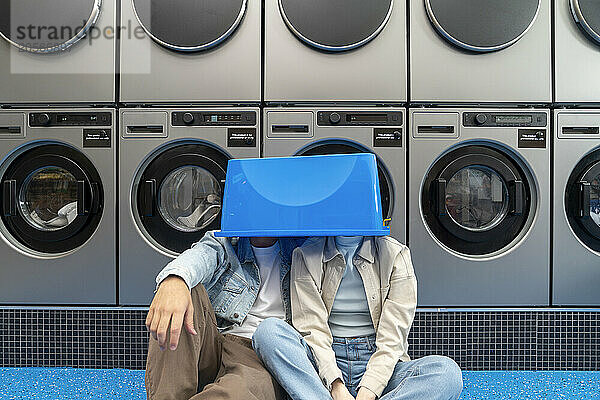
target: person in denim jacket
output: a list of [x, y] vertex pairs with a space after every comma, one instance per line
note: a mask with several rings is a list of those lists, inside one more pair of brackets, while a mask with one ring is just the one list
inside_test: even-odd
[[242, 238], [238, 239], [218, 238], [209, 231], [201, 240], [166, 266], [157, 277], [157, 291], [149, 310], [146, 325], [151, 332], [146, 371], [147, 399], [163, 400], [170, 399], [218, 400], [225, 399], [275, 400], [283, 397], [284, 393], [259, 360], [252, 348], [250, 339], [259, 323], [267, 317], [275, 317], [291, 323], [290, 294], [290, 268], [292, 251], [304, 240], [281, 238]]
[[332, 399], [337, 400], [457, 400], [462, 390], [462, 376], [459, 366], [450, 358], [439, 356], [429, 356], [411, 361], [408, 353], [408, 335], [413, 322], [417, 303], [417, 282], [408, 248], [391, 237], [336, 236], [311, 238], [293, 252], [291, 289], [293, 327], [278, 319], [269, 318], [262, 322], [254, 334], [253, 345], [260, 358], [293, 400]]

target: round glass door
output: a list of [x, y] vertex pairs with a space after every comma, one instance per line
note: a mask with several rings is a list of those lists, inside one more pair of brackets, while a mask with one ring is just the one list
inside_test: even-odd
[[172, 50], [187, 52], [203, 51], [217, 46], [233, 34], [242, 21], [246, 10], [247, 0], [206, 0], [202, 1], [190, 0], [130, 0], [133, 4], [134, 10], [138, 21], [148, 36], [161, 45]]
[[0, 0], [0, 35], [12, 45], [23, 51], [38, 53], [60, 52], [67, 49], [84, 38], [93, 27], [101, 13], [101, 0]]
[[446, 210], [448, 214], [456, 224], [465, 229], [475, 231], [486, 231], [494, 228], [506, 216], [508, 209], [508, 194], [507, 185], [503, 180], [501, 176], [489, 167], [476, 165], [464, 168], [458, 171], [448, 182], [446, 190]]
[[77, 180], [70, 172], [60, 167], [48, 166], [32, 172], [22, 185], [19, 196], [19, 208], [24, 218], [33, 228], [43, 231], [52, 231], [62, 229], [71, 224], [77, 217]]
[[478, 145], [468, 145], [456, 149], [444, 155], [432, 166], [425, 179], [421, 195], [421, 205], [426, 223], [437, 239], [450, 249], [459, 253], [469, 255], [485, 255], [494, 253], [507, 247], [525, 231], [531, 212], [535, 207], [530, 185], [521, 164], [514, 158], [496, 148]]
[[600, 150], [597, 150], [583, 158], [573, 170], [567, 183], [565, 195], [566, 214], [570, 225], [577, 237], [587, 246], [593, 250], [600, 252]]
[[541, 5], [541, 0], [425, 0], [425, 5], [429, 19], [439, 34], [445, 39], [454, 45], [470, 51], [481, 52], [490, 52], [504, 49], [515, 43], [523, 37], [534, 23]]
[[160, 216], [173, 228], [183, 232], [194, 232], [204, 230], [219, 216], [222, 204], [221, 191], [221, 185], [211, 173], [205, 169], [197, 166], [184, 166], [169, 173], [162, 183], [160, 188], [158, 200]]
[[582, 31], [590, 38], [599, 44], [600, 44], [600, 3], [596, 0], [570, 0], [570, 4], [571, 10], [576, 22]]
[[68, 252], [77, 248], [86, 242], [94, 233], [101, 219], [103, 207], [103, 189], [99, 174], [89, 159], [76, 149], [60, 144], [47, 144], [26, 150], [11, 161], [2, 176], [2, 197], [1, 210], [2, 222], [18, 246], [38, 252], [52, 254]]
[[394, 0], [279, 0], [280, 12], [284, 21], [293, 34], [305, 43], [319, 49], [329, 51], [344, 51], [354, 49], [363, 46], [372, 40], [383, 30], [391, 15]]
[[[297, 156], [327, 155], [338, 154], [372, 153], [368, 149], [351, 142], [335, 140], [328, 140], [315, 143], [299, 152]], [[382, 213], [385, 218], [391, 218], [394, 202], [393, 184], [390, 175], [380, 159], [377, 160], [378, 168], [378, 177], [380, 185], [380, 193], [382, 205]]]
[[198, 141], [181, 143], [169, 146], [159, 152], [143, 170], [134, 187], [134, 209], [144, 229], [152, 240], [160, 247], [172, 253], [181, 253], [203, 237], [207, 231], [220, 229], [222, 201], [227, 166], [229, 158], [225, 153], [211, 146]]

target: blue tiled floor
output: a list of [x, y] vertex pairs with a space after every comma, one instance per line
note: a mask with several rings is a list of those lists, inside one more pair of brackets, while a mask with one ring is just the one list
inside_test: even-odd
[[[61, 400], [105, 400], [110, 399], [131, 400], [145, 399], [144, 371], [111, 370], [58, 369], [49, 368], [0, 368], [0, 399]], [[562, 399], [585, 400], [600, 399], [600, 372], [515, 372], [494, 371], [490, 372], [464, 372], [465, 387], [461, 399], [469, 400], [508, 399], [523, 400], [534, 399], [547, 400]]]

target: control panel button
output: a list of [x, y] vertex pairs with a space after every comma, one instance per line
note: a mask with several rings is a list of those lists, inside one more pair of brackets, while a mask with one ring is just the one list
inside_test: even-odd
[[475, 117], [475, 123], [478, 125], [484, 125], [487, 121], [487, 115], [485, 114], [477, 114]]
[[337, 124], [341, 121], [341, 117], [339, 113], [338, 113], [335, 112], [330, 114], [329, 119], [332, 124]]
[[47, 114], [43, 113], [38, 116], [38, 123], [41, 125], [46, 126], [50, 124], [51, 120], [50, 116]]
[[184, 123], [189, 125], [193, 123], [195, 119], [194, 115], [191, 113], [184, 113], [182, 118]]

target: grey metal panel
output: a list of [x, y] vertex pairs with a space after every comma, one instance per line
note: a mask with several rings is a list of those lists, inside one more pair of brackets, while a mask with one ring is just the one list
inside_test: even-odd
[[555, 79], [556, 101], [562, 103], [600, 103], [600, 75], [597, 68], [600, 64], [600, 45], [578, 27], [570, 8], [569, 0], [555, 0], [555, 6]]
[[542, 0], [505, 0], [501, 1], [489, 0], [426, 0], [426, 5], [429, 17], [432, 23], [441, 35], [454, 44], [465, 49], [482, 52], [500, 50], [505, 48], [515, 43], [524, 35], [534, 22]]
[[255, 111], [257, 115], [256, 127], [260, 133], [260, 109], [247, 108], [221, 108], [185, 109], [163, 108], [151, 109], [120, 109], [121, 118], [125, 113], [128, 118], [120, 120], [119, 151], [119, 272], [120, 303], [126, 305], [148, 305], [152, 299], [156, 276], [161, 269], [176, 256], [167, 251], [152, 241], [148, 234], [141, 229], [132, 212], [132, 193], [137, 192], [134, 181], [142, 165], [149, 160], [149, 157], [169, 144], [186, 139], [196, 139], [213, 144], [235, 158], [249, 158], [260, 157], [260, 136], [256, 147], [233, 148], [227, 147], [227, 126], [209, 127], [176, 127], [168, 124], [168, 138], [160, 137], [124, 137], [123, 133], [126, 129], [126, 121], [133, 122], [146, 120], [157, 122], [163, 120], [165, 112], [170, 118], [171, 113], [177, 111]]
[[0, 104], [35, 103], [86, 103], [115, 102], [115, 74], [116, 40], [112, 37], [99, 35], [107, 29], [109, 33], [116, 25], [116, 0], [103, 0], [98, 20], [93, 31], [94, 40], [89, 36], [71, 46], [66, 50], [45, 54], [34, 54], [20, 50], [1, 37], [0, 40]]
[[265, 0], [265, 102], [276, 103], [346, 102], [407, 102], [407, 51], [406, 2], [395, 0], [390, 18], [380, 34], [367, 44], [352, 51], [336, 52], [324, 52], [307, 45], [298, 39], [288, 28], [282, 17], [277, 0]]
[[[104, 206], [102, 218], [93, 236], [81, 247], [66, 254], [50, 256], [28, 254], [13, 244], [4, 228], [0, 226], [0, 251], [3, 267], [0, 271], [0, 303], [45, 304], [116, 304], [116, 170], [116, 144], [115, 140], [116, 114], [114, 110], [102, 109], [103, 112], [112, 112], [114, 125], [112, 126], [113, 140], [110, 148], [82, 148], [82, 127], [62, 127], [38, 128], [26, 127], [26, 138], [4, 139], [0, 142], [0, 158], [8, 162], [15, 156], [14, 150], [33, 141], [57, 141], [75, 147], [90, 159], [100, 175], [104, 190]], [[66, 112], [71, 111], [98, 112], [98, 109], [34, 109], [22, 111], [24, 119], [28, 112]], [[13, 111], [0, 111], [0, 115], [16, 113]]]
[[600, 305], [600, 255], [583, 244], [574, 233], [568, 222], [565, 207], [565, 193], [567, 182], [573, 169], [584, 156], [600, 148], [600, 141], [597, 137], [587, 138], [576, 137], [568, 138], [560, 134], [563, 126], [571, 126], [575, 123], [579, 126], [600, 126], [600, 110], [573, 110], [555, 112], [554, 177], [553, 244], [553, 292], [552, 296], [554, 305], [561, 306], [571, 305], [576, 306]]
[[339, 51], [354, 49], [367, 43], [380, 33], [389, 19], [392, 10], [393, 0], [374, 0], [367, 2], [360, 0], [301, 0], [279, 0], [280, 9], [282, 17], [292, 32], [301, 40], [308, 44], [324, 50]]
[[[373, 138], [374, 126], [318, 126], [316, 122], [317, 111], [348, 111], [349, 107], [343, 108], [326, 107], [318, 108], [309, 108], [291, 107], [289, 108], [264, 108], [263, 131], [269, 133], [273, 124], [298, 122], [298, 116], [303, 116], [300, 122], [307, 123], [305, 116], [312, 115], [311, 128], [313, 134], [309, 137], [264, 137], [263, 157], [292, 156], [309, 146], [319, 142], [326, 142], [333, 139], [352, 142], [361, 146], [377, 155], [378, 159], [382, 163], [392, 179], [393, 202], [392, 209], [391, 235], [402, 243], [406, 243], [406, 195], [407, 142], [408, 126], [405, 108], [377, 108], [377, 112], [400, 111], [404, 112], [403, 122], [401, 126], [403, 133], [403, 147], [374, 147]], [[375, 108], [362, 107], [352, 108], [352, 111], [373, 111]]]
[[[207, 51], [190, 53], [176, 52], [159, 44], [146, 35], [123, 35], [121, 42], [121, 54], [120, 63], [121, 79], [120, 83], [121, 93], [120, 101], [128, 103], [161, 103], [165, 104], [190, 103], [259, 103], [261, 99], [261, 61], [262, 57], [261, 34], [261, 2], [257, 0], [249, 0], [243, 20], [227, 40]], [[138, 24], [131, 1], [126, 0], [121, 3], [123, 24], [132, 21], [131, 30], [142, 29]]]
[[551, 9], [549, 1], [542, 1], [537, 18], [525, 35], [513, 45], [500, 51], [485, 53], [467, 52], [450, 44], [440, 36], [429, 20], [423, 0], [410, 0], [411, 25], [410, 36], [411, 44], [410, 63], [411, 101], [418, 102], [521, 103], [548, 103], [552, 102]]
[[[550, 242], [550, 149], [549, 142], [545, 149], [518, 149], [518, 128], [495, 128], [461, 127], [460, 138], [435, 138], [409, 137], [409, 216], [408, 223], [410, 246], [416, 274], [419, 280], [419, 306], [491, 306], [548, 305], [549, 296]], [[449, 149], [468, 141], [482, 143], [493, 143], [516, 154], [531, 172], [531, 178], [535, 183], [537, 195], [537, 208], [532, 216], [530, 229], [508, 249], [492, 256], [468, 257], [446, 249], [431, 233], [424, 221], [421, 210], [421, 188], [427, 172], [436, 160]], [[415, 113], [452, 113], [459, 112], [462, 116], [464, 109], [410, 109], [411, 130], [417, 129], [412, 123]], [[511, 112], [506, 109], [481, 109], [481, 112]], [[545, 112], [549, 115], [549, 110], [528, 110], [538, 112]]]

